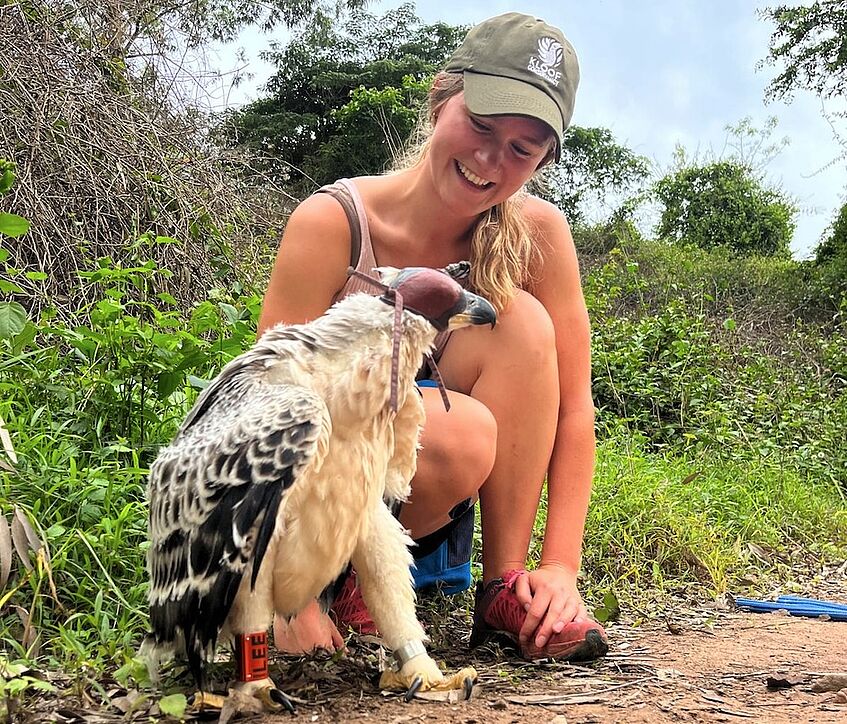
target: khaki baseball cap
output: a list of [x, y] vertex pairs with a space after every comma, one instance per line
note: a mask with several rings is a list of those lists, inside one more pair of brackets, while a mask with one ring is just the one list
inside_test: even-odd
[[473, 27], [448, 61], [445, 71], [463, 73], [465, 102], [470, 112], [481, 115], [523, 115], [537, 118], [552, 128], [558, 141], [556, 155], [559, 160], [564, 131], [571, 122], [579, 78], [579, 66], [575, 50], [559, 29], [534, 16], [510, 12], [489, 19]]

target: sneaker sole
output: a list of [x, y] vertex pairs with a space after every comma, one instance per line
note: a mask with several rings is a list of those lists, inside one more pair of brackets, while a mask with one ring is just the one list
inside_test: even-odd
[[505, 640], [516, 648], [523, 658], [529, 660], [535, 660], [551, 658], [562, 661], [579, 662], [586, 662], [595, 660], [604, 656], [608, 650], [608, 642], [596, 628], [587, 631], [584, 640], [549, 644], [544, 648], [539, 648], [531, 644], [525, 647], [521, 647], [515, 636], [511, 635], [507, 632], [493, 629], [483, 630], [475, 627], [472, 632], [469, 644], [470, 648], [474, 648], [488, 640], [495, 639]]
[[563, 642], [559, 644], [550, 641], [545, 648], [539, 648], [532, 644], [523, 647], [519, 647], [521, 655], [526, 659], [531, 660], [550, 658], [563, 661], [578, 662], [593, 661], [605, 655], [608, 650], [608, 643], [596, 628], [587, 631], [583, 640], [579, 641]]

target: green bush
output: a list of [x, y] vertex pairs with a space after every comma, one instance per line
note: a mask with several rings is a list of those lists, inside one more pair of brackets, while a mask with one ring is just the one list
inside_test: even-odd
[[820, 273], [823, 291], [839, 302], [847, 296], [847, 204], [844, 203], [824, 239], [816, 250], [815, 264]]
[[705, 165], [683, 168], [660, 179], [655, 186], [655, 194], [664, 207], [657, 233], [660, 238], [693, 245], [706, 249], [724, 246], [742, 254], [779, 255], [787, 256], [794, 227], [793, 217], [796, 212], [795, 206], [780, 192], [765, 187], [746, 165], [735, 161], [720, 161]]
[[[150, 261], [128, 269], [102, 258], [95, 269], [82, 275], [98, 301], [80, 309], [77, 323], [60, 322], [46, 314], [0, 334], [0, 412], [18, 459], [14, 465], [0, 447], [0, 516], [10, 520], [16, 508], [33, 523], [37, 535], [50, 549], [49, 561], [30, 571], [19, 563], [7, 590], [0, 592], [7, 602], [27, 612], [38, 640], [29, 642], [12, 605], [2, 607], [3, 647], [23, 656], [42, 649], [56, 656], [74, 655], [83, 669], [90, 660], [118, 659], [138, 644], [140, 632], [146, 627], [146, 574], [144, 556], [147, 541], [145, 489], [146, 470], [157, 450], [172, 437], [200, 389], [230, 359], [252, 344], [260, 305], [259, 297], [217, 291], [186, 315], [167, 294], [151, 294], [160, 271]], [[50, 594], [47, 570], [56, 584], [56, 596]]]
[[731, 261], [726, 250], [711, 252], [643, 243], [613, 250], [606, 263], [587, 274], [584, 285], [592, 323], [594, 393], [601, 436], [615, 435], [622, 427], [653, 449], [710, 452], [751, 459], [777, 458], [806, 478], [834, 481], [847, 488], [847, 456], [842, 440], [847, 418], [844, 325], [839, 316], [824, 323], [813, 321], [818, 314], [796, 308], [806, 267], [790, 260], [755, 258]]

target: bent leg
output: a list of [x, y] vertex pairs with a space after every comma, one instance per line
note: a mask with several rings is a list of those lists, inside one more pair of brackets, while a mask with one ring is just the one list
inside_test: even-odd
[[446, 413], [439, 391], [432, 388], [422, 388], [426, 416], [417, 461], [417, 470], [412, 482], [411, 496], [404, 504], [400, 516], [400, 522], [410, 531], [412, 539], [420, 539], [440, 529], [450, 521], [449, 512], [458, 504], [469, 499], [476, 500], [480, 488], [489, 475], [495, 462], [497, 428], [494, 417], [482, 403], [464, 394], [448, 390], [451, 407]]
[[[431, 398], [426, 406], [427, 417], [411, 499], [400, 519], [417, 539], [447, 522], [446, 514], [458, 501], [474, 496], [468, 491], [482, 467], [480, 460], [494, 453], [493, 465], [486, 477], [479, 479], [483, 538], [483, 574], [486, 581], [498, 577], [511, 568], [524, 568], [542, 485], [552, 450], [558, 416], [559, 393], [554, 331], [547, 311], [533, 296], [522, 292], [501, 316], [495, 329], [469, 328], [454, 333], [438, 364], [453, 401], [467, 401], [467, 408], [477, 410], [473, 403], [481, 403], [496, 423], [496, 443], [492, 452], [490, 419], [481, 425], [460, 406], [458, 416], [437, 407]], [[481, 412], [476, 420], [486, 419]]]

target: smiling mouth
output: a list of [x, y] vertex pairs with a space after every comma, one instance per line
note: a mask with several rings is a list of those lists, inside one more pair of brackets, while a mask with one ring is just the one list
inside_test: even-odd
[[486, 189], [492, 186], [493, 182], [487, 180], [475, 174], [460, 162], [456, 160], [456, 166], [461, 175], [469, 182], [476, 187], [480, 189]]

